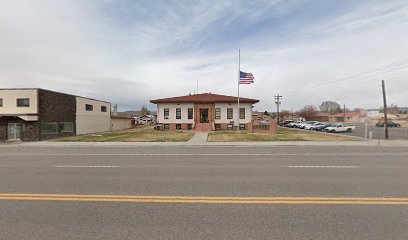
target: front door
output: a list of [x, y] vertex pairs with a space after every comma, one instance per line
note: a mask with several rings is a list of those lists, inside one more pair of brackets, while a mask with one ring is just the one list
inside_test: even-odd
[[8, 123], [8, 140], [20, 140], [21, 134], [21, 124], [19, 123]]
[[200, 123], [207, 123], [209, 122], [208, 115], [208, 109], [200, 109]]

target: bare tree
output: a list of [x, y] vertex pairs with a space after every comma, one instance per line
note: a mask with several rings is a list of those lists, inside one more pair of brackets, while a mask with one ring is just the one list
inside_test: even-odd
[[148, 107], [143, 106], [142, 107], [140, 111], [140, 115], [142, 116], [151, 114], [150, 113], [148, 109], [146, 108]]
[[341, 113], [342, 111], [341, 105], [336, 102], [332, 101], [324, 101], [326, 102], [322, 102], [319, 107], [321, 111], [328, 113], [332, 115], [332, 114]]
[[[397, 105], [393, 104], [389, 105], [387, 108], [387, 112], [390, 114], [396, 114], [400, 113], [399, 107]], [[381, 107], [380, 110], [381, 113], [385, 112], [384, 111], [384, 107]]]
[[287, 119], [288, 117], [288, 115], [289, 117], [291, 113], [287, 110], [282, 110], [280, 113], [280, 117], [283, 119]]
[[316, 112], [316, 110], [317, 110], [315, 106], [311, 105], [307, 105], [302, 108], [302, 109], [298, 111], [298, 115], [306, 119], [308, 119], [312, 117]]

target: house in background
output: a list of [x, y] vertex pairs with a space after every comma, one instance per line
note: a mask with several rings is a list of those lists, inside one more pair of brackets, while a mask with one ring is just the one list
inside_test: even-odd
[[361, 110], [359, 111], [355, 111], [343, 113], [330, 114], [325, 112], [314, 112], [313, 115], [306, 118], [307, 121], [331, 122], [360, 122], [364, 120], [367, 116], [367, 111], [365, 110]]
[[145, 125], [154, 124], [156, 123], [156, 116], [149, 114], [148, 115], [144, 115], [140, 117], [136, 117], [134, 118], [137, 124], [141, 125]]
[[252, 117], [252, 105], [260, 101], [259, 100], [247, 98], [240, 98], [240, 105], [238, 110], [237, 97], [207, 93], [202, 94], [188, 95], [184, 96], [151, 100], [151, 103], [157, 104], [157, 128], [163, 130], [192, 130], [201, 131], [224, 130], [230, 130], [238, 128], [242, 130], [246, 130], [250, 129]]
[[0, 141], [11, 140], [33, 141], [50, 139], [58, 137], [71, 136], [78, 134], [84, 134], [110, 131], [111, 127], [111, 104], [108, 102], [42, 89], [34, 88], [21, 88], [17, 89], [0, 89]]

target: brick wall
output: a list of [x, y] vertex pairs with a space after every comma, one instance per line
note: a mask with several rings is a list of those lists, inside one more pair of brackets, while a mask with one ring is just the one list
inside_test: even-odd
[[39, 92], [39, 127], [41, 130], [41, 123], [48, 122], [58, 122], [56, 123], [65, 122], [70, 122], [74, 123], [74, 133], [63, 133], [40, 135], [40, 139], [43, 140], [50, 139], [58, 137], [71, 136], [75, 135], [75, 129], [76, 107], [76, 97], [71, 95], [40, 89]]
[[208, 119], [210, 123], [215, 121], [215, 105], [213, 104], [195, 104], [194, 107], [195, 118], [195, 122], [200, 122], [200, 109], [208, 109]]
[[17, 117], [6, 117], [8, 118], [3, 118], [0, 122], [0, 141], [4, 141], [8, 140], [8, 135], [7, 137], [8, 131], [8, 123], [17, 123], [21, 124], [21, 132], [20, 139], [23, 141], [38, 141], [39, 139], [39, 123], [35, 121], [36, 122], [28, 122], [21, 119]]
[[7, 140], [7, 122], [5, 121], [0, 121], [0, 141], [4, 141]]
[[31, 122], [21, 121], [22, 123], [21, 130], [21, 140], [24, 141], [36, 141], [40, 140], [39, 129], [39, 124], [36, 120], [36, 122]]

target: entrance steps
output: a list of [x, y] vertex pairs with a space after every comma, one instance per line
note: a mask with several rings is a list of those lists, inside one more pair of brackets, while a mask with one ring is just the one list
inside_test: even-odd
[[211, 132], [212, 130], [212, 123], [195, 123], [194, 130], [198, 132]]

